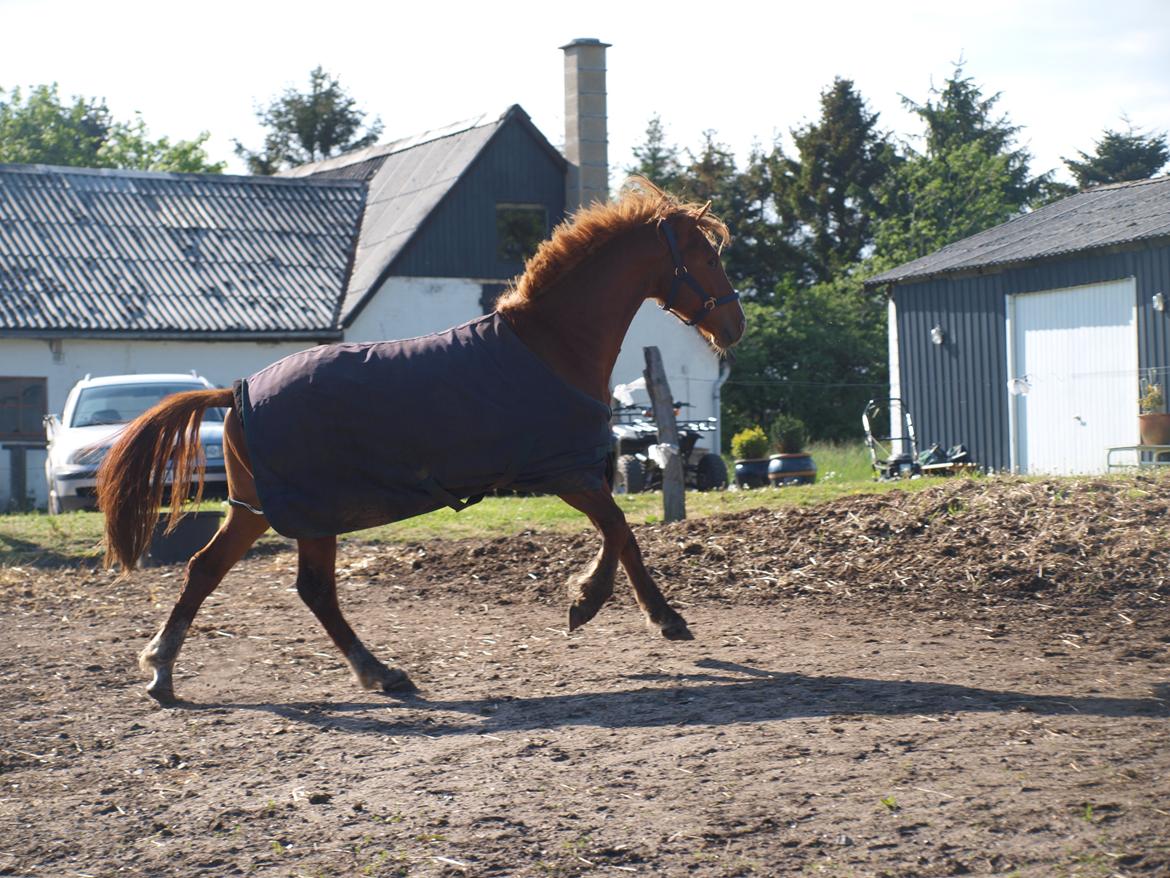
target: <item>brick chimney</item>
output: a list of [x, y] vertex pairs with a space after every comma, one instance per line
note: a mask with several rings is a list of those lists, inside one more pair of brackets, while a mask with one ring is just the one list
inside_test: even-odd
[[611, 45], [594, 38], [579, 38], [561, 47], [565, 54], [565, 156], [570, 165], [566, 182], [566, 211], [570, 213], [579, 207], [597, 201], [606, 201], [608, 196], [607, 116], [606, 101], [606, 49]]

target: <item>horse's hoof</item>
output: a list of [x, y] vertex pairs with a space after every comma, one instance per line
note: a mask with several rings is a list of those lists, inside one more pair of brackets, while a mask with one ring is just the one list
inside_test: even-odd
[[581, 607], [577, 605], [572, 605], [569, 607], [568, 620], [568, 631], [571, 632], [584, 625], [591, 619], [593, 614], [588, 613]]
[[694, 640], [694, 636], [690, 631], [685, 621], [680, 616], [663, 624], [660, 628], [663, 638], [673, 641], [685, 641]]
[[393, 669], [388, 672], [381, 684], [381, 688], [383, 692], [394, 692], [399, 693], [414, 692], [418, 692], [418, 687], [414, 684], [406, 673], [397, 669]]
[[154, 678], [146, 690], [148, 695], [161, 705], [166, 706], [173, 705], [177, 700], [174, 692], [172, 680], [168, 676], [164, 677], [156, 670]]

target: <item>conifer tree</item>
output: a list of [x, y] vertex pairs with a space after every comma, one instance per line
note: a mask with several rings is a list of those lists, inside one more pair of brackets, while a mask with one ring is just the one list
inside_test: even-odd
[[776, 153], [778, 212], [798, 223], [814, 277], [820, 281], [830, 280], [844, 268], [859, 260], [872, 242], [874, 224], [881, 210], [877, 194], [896, 161], [889, 135], [878, 128], [878, 114], [870, 111], [851, 80], [838, 77], [821, 95], [821, 113], [819, 119], [791, 132], [797, 155], [789, 157]]
[[257, 110], [256, 116], [268, 130], [262, 150], [252, 151], [236, 140], [235, 151], [247, 164], [250, 171], [256, 174], [272, 174], [279, 170], [317, 161], [374, 144], [382, 132], [382, 123], [377, 117], [362, 130], [366, 114], [345, 91], [337, 79], [319, 66], [309, 73], [309, 91], [301, 93], [291, 87], [265, 107]]
[[1078, 188], [1083, 190], [1095, 185], [1147, 179], [1158, 174], [1170, 160], [1170, 150], [1165, 133], [1144, 135], [1125, 119], [1128, 131], [1122, 132], [1106, 129], [1101, 139], [1095, 142], [1095, 150], [1091, 155], [1079, 150], [1080, 161], [1064, 157], [1063, 161], [1075, 178]]

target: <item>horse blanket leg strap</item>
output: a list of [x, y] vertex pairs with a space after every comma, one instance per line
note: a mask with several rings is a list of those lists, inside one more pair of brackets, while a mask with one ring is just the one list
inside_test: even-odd
[[487, 493], [502, 489], [511, 484], [529, 460], [534, 449], [535, 441], [532, 437], [524, 437], [521, 441], [521, 446], [513, 457], [506, 471], [485, 491], [461, 500], [441, 486], [432, 475], [425, 474], [419, 484], [439, 502], [458, 513], [481, 501]]
[[263, 510], [252, 505], [246, 502], [229, 496], [227, 499], [228, 504], [243, 508], [252, 513], [261, 516], [265, 515], [264, 514]]

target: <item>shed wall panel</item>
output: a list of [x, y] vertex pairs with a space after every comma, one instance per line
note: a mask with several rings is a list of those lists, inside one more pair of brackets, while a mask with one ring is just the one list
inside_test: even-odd
[[[988, 274], [895, 285], [893, 292], [897, 313], [902, 394], [917, 424], [920, 447], [936, 443], [945, 447], [962, 441], [979, 465], [996, 470], [1008, 470], [1011, 460], [1009, 445], [1005, 297], [1012, 294], [1057, 289], [1134, 278], [1138, 325], [1138, 361], [1140, 370], [1164, 376], [1170, 374], [1170, 311], [1158, 312], [1151, 307], [1154, 293], [1162, 292], [1170, 306], [1170, 245], [1111, 252], [1089, 253]], [[929, 331], [939, 325], [947, 335], [943, 346], [932, 345]]]

